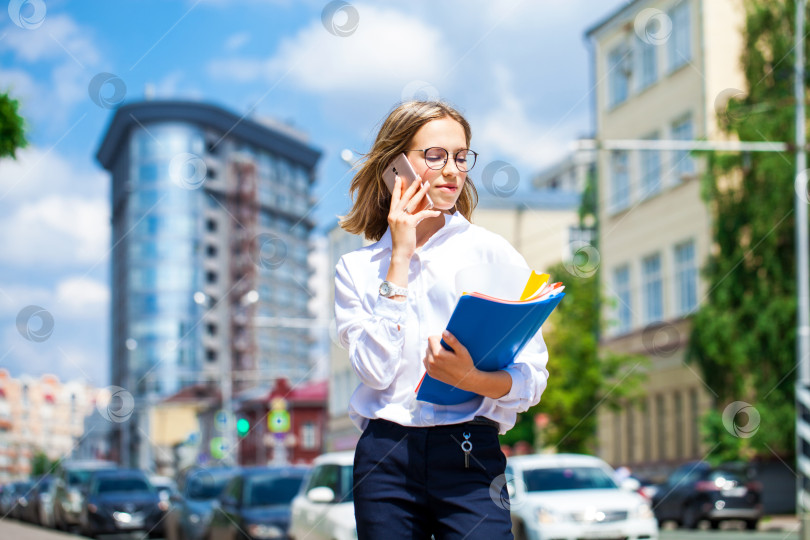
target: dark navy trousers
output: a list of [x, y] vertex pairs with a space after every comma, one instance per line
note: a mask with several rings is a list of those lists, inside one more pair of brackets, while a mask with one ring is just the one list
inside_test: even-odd
[[[384, 420], [371, 420], [357, 444], [354, 463], [354, 506], [359, 540], [429, 540], [432, 534], [436, 540], [512, 539], [508, 498], [503, 481], [506, 459], [500, 448], [497, 428], [484, 425], [460, 424], [420, 428], [403, 426]], [[465, 455], [461, 444], [466, 440], [470, 441], [469, 466], [465, 467]]]

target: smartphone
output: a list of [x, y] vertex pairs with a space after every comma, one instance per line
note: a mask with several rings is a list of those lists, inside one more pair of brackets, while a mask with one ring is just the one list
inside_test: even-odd
[[[417, 176], [410, 163], [404, 153], [400, 153], [387, 167], [383, 173], [383, 179], [390, 192], [393, 192], [395, 184], [395, 177], [399, 176], [402, 180], [406, 189], [416, 180]], [[427, 206], [418, 210], [433, 208], [433, 203], [428, 194], [426, 192], [425, 197]]]

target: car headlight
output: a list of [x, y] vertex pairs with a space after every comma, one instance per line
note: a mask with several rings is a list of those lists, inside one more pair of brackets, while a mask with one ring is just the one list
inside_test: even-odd
[[540, 507], [538, 510], [538, 522], [542, 524], [558, 523], [564, 520], [562, 515], [549, 509]]
[[650, 519], [654, 518], [654, 514], [649, 503], [643, 502], [638, 505], [633, 514], [636, 518], [645, 519]]
[[280, 538], [284, 536], [284, 532], [279, 526], [263, 524], [252, 524], [247, 527], [247, 531], [252, 538]]

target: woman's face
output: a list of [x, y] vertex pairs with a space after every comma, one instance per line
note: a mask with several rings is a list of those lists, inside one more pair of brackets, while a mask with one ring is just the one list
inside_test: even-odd
[[453, 158], [457, 151], [467, 148], [465, 133], [462, 125], [452, 118], [446, 117], [439, 119], [433, 120], [422, 126], [415, 134], [406, 150], [423, 150], [434, 147], [444, 148], [448, 153], [447, 161], [441, 170], [432, 169], [427, 166], [423, 151], [411, 151], [405, 153], [417, 174], [425, 181], [429, 182], [430, 186], [428, 193], [434, 204], [434, 209], [441, 210], [449, 210], [454, 206], [460, 194], [466, 178], [466, 173], [459, 171]]

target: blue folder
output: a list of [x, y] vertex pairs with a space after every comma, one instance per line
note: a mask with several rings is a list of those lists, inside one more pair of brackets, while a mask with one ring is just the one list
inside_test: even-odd
[[[501, 370], [510, 365], [525, 346], [535, 335], [565, 294], [563, 292], [541, 301], [531, 302], [505, 303], [469, 295], [461, 296], [447, 325], [447, 330], [457, 338], [468, 350], [477, 368], [489, 372]], [[417, 400], [443, 405], [454, 405], [466, 402], [479, 396], [472, 392], [462, 390], [433, 378], [426, 374], [418, 387]], [[442, 340], [441, 344], [448, 350], [453, 350]]]

